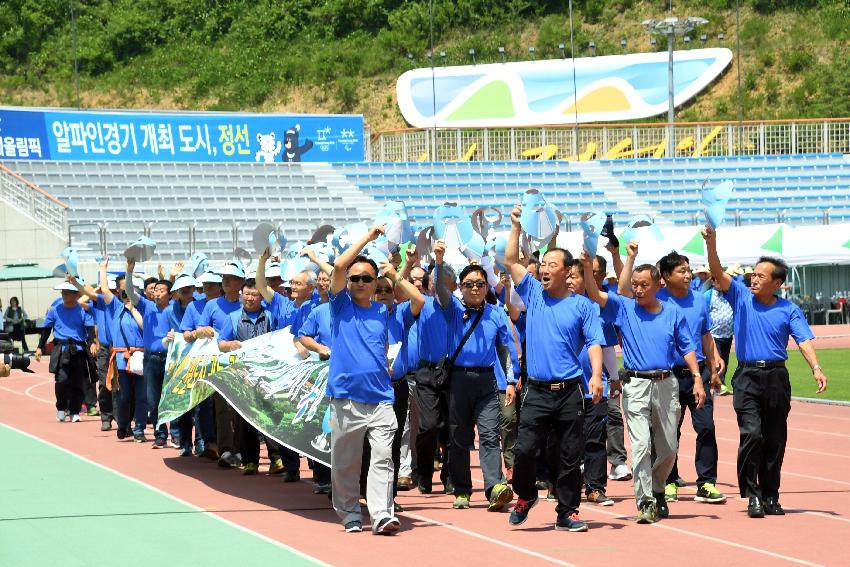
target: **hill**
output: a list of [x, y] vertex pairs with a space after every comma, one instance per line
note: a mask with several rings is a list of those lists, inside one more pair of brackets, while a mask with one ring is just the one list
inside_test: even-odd
[[[88, 108], [147, 108], [303, 112], [360, 112], [376, 131], [406, 127], [395, 102], [395, 79], [408, 68], [428, 65], [429, 33], [428, 2], [396, 0], [317, 0], [310, 2], [259, 0], [82, 0], [62, 1], [7, 0], [0, 7], [0, 100], [11, 105], [75, 106], [74, 54], [76, 50], [81, 106]], [[673, 16], [699, 15], [710, 21], [696, 33], [689, 46], [701, 46], [700, 35], [706, 34], [705, 45], [735, 48], [736, 33], [740, 31], [745, 119], [850, 117], [850, 0], [742, 0], [738, 31], [734, 0], [705, 0], [674, 2]], [[434, 52], [445, 51], [448, 64], [469, 64], [469, 49], [475, 49], [477, 63], [502, 61], [496, 47], [504, 46], [509, 60], [528, 59], [528, 46], [535, 46], [537, 58], [560, 57], [559, 43], [566, 43], [566, 55], [570, 56], [569, 25], [565, 0], [441, 0], [433, 2]], [[591, 40], [598, 55], [666, 49], [664, 45], [652, 46], [640, 20], [667, 16], [667, 1], [575, 0], [575, 56], [589, 56]], [[736, 62], [713, 87], [679, 112], [678, 120], [717, 120], [738, 118]], [[75, 32], [69, 9], [73, 1]]]

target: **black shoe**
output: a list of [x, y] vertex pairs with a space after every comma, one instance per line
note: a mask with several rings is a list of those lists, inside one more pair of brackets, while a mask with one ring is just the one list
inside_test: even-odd
[[393, 503], [395, 513], [399, 513], [404, 512], [404, 510], [402, 506], [396, 502]]
[[750, 518], [763, 518], [765, 515], [765, 510], [760, 499], [757, 497], [750, 497], [747, 510], [747, 513]]
[[428, 485], [422, 484], [424, 483], [419, 483], [418, 485], [418, 489], [421, 494], [426, 494], [424, 495], [431, 494], [432, 492], [432, 487]]
[[101, 427], [101, 431], [105, 432], [106, 431], [110, 431], [111, 429], [111, 422], [109, 421], [102, 421]]
[[656, 501], [657, 517], [663, 519], [669, 517], [669, 509], [664, 493], [656, 493], [654, 494]]
[[447, 479], [444, 483], [444, 488], [443, 490], [444, 494], [454, 494], [455, 490], [453, 483], [450, 479]]
[[127, 436], [127, 430], [119, 427], [116, 431], [116, 435], [117, 439], [122, 440], [126, 438]]
[[764, 504], [764, 513], [767, 515], [785, 515], [785, 512], [778, 500], [778, 497], [766, 497]]

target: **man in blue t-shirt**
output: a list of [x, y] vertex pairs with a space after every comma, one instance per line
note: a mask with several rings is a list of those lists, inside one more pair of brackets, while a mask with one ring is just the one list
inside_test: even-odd
[[535, 481], [534, 461], [537, 453], [545, 450], [544, 439], [548, 432], [555, 436], [551, 441], [557, 449], [557, 469], [548, 474], [556, 479], [555, 488], [557, 499], [555, 529], [577, 532], [587, 531], [588, 527], [578, 514], [581, 497], [581, 460], [584, 447], [584, 398], [582, 390], [582, 369], [578, 359], [583, 347], [587, 347], [592, 369], [589, 387], [593, 403], [602, 401], [602, 329], [596, 310], [587, 298], [570, 292], [568, 281], [570, 254], [564, 249], [550, 248], [539, 261], [540, 282], [536, 280], [519, 260], [520, 221], [522, 206], [517, 204], [511, 214], [511, 232], [507, 242], [505, 260], [516, 290], [527, 309], [526, 337], [524, 354], [527, 358], [527, 377], [521, 404], [512, 483], [519, 499], [508, 521], [513, 525], [522, 524], [538, 499]]
[[[713, 401], [711, 389], [719, 389], [720, 383], [719, 376], [723, 363], [718, 355], [711, 332], [711, 322], [707, 303], [702, 293], [691, 285], [691, 272], [688, 258], [673, 251], [660, 259], [658, 265], [666, 286], [656, 296], [662, 301], [673, 302], [682, 310], [696, 344], [696, 355], [706, 396], [704, 405], [699, 410], [693, 392], [693, 379], [683, 359], [679, 358], [673, 368], [679, 387], [679, 399], [682, 410], [676, 439], [681, 438], [681, 428], [686, 407], [690, 412], [692, 424], [696, 434], [695, 467], [697, 474], [697, 493], [694, 501], [715, 504], [726, 502], [726, 498], [716, 487], [718, 454], [713, 413]], [[665, 489], [665, 501], [678, 501], [678, 484], [679, 476], [677, 459], [668, 477]]]
[[791, 387], [786, 363], [788, 339], [791, 335], [798, 344], [800, 351], [812, 370], [818, 395], [826, 389], [827, 378], [819, 364], [812, 341], [814, 337], [799, 307], [775, 295], [787, 278], [787, 266], [780, 258], [760, 257], [751, 276], [749, 289], [742, 283], [732, 279], [723, 269], [717, 251], [715, 230], [707, 226], [703, 230], [711, 274], [717, 284], [717, 290], [724, 293], [734, 312], [734, 337], [738, 367], [733, 376], [733, 406], [736, 412], [740, 433], [740, 442], [737, 460], [738, 480], [740, 495], [748, 499], [748, 516], [756, 518], [785, 514], [779, 501], [781, 469], [787, 440], [787, 417], [790, 410]]
[[[588, 296], [602, 307], [602, 318], [613, 322], [618, 329], [622, 340], [624, 373], [623, 403], [632, 449], [632, 469], [636, 502], [639, 508], [638, 523], [653, 523], [669, 514], [663, 490], [677, 453], [677, 433], [680, 411], [677, 380], [671, 371], [681, 356], [694, 379], [693, 393], [699, 409], [704, 405], [705, 393], [696, 357], [694, 340], [683, 314], [674, 303], [662, 302], [656, 297], [661, 285], [661, 274], [654, 265], [644, 264], [632, 269], [638, 248], [637, 243], [631, 242], [627, 245], [628, 257], [619, 283], [618, 294], [601, 292], [592, 277], [591, 258], [585, 252], [581, 256]], [[654, 463], [651, 456], [651, 448], [655, 451]]]
[[347, 532], [362, 532], [362, 519], [359, 501], [360, 491], [360, 475], [364, 440], [367, 435], [372, 446], [367, 485], [367, 502], [374, 534], [393, 535], [400, 529], [400, 521], [394, 516], [392, 483], [393, 479], [392, 443], [397, 425], [392, 407], [393, 391], [387, 361], [389, 315], [385, 306], [372, 300], [377, 285], [378, 269], [373, 260], [358, 255], [364, 246], [385, 232], [382, 226], [376, 226], [336, 258], [329, 292], [332, 327], [332, 354], [330, 358], [327, 393], [331, 400], [332, 423], [331, 442], [332, 503]]
[[88, 352], [89, 346], [94, 339], [94, 318], [78, 304], [80, 294], [77, 287], [68, 282], [64, 282], [53, 289], [61, 291], [62, 301], [48, 310], [38, 347], [35, 352], [35, 361], [40, 361], [48, 339], [52, 331], [54, 339], [54, 346], [50, 358], [50, 371], [55, 377], [55, 388], [57, 421], [65, 422], [66, 411], [70, 413], [71, 422], [81, 422], [80, 413], [83, 400], [83, 381], [89, 379]]

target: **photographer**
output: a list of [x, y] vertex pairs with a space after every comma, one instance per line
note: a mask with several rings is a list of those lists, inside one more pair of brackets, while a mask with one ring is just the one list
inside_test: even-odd
[[72, 422], [80, 422], [80, 411], [83, 400], [83, 383], [88, 377], [87, 349], [94, 338], [94, 321], [91, 315], [78, 304], [80, 295], [76, 287], [69, 282], [64, 282], [54, 288], [61, 291], [62, 301], [50, 308], [44, 323], [44, 328], [35, 355], [36, 361], [40, 361], [51, 331], [54, 337], [54, 346], [50, 358], [49, 371], [55, 375], [55, 386], [57, 421], [65, 422], [66, 410], [70, 411]]
[[16, 340], [21, 341], [22, 347], [22, 352], [25, 353], [29, 350], [26, 342], [25, 323], [28, 318], [27, 314], [20, 306], [19, 301], [17, 297], [12, 297], [9, 302], [9, 305], [4, 314], [4, 330], [11, 335], [12, 340]]

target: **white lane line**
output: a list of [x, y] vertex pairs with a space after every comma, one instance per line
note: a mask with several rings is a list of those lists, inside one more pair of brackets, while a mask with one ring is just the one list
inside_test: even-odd
[[30, 392], [35, 388], [51, 382], [51, 380], [47, 380], [34, 384], [28, 387], [25, 391], [25, 395], [30, 398], [34, 400], [53, 405], [55, 404], [55, 400], [48, 400], [34, 395]]
[[16, 391], [2, 386], [0, 386], [0, 390], [3, 390], [11, 393], [14, 394], [22, 396], [25, 396], [25, 394], [21, 392]]
[[800, 509], [786, 509], [786, 512], [800, 513], [819, 517], [831, 520], [841, 521], [843, 522], [850, 523], [850, 519], [845, 518], [840, 516], [828, 514], [826, 513]]
[[231, 527], [261, 539], [269, 543], [303, 558], [327, 567], [331, 567], [331, 565], [317, 558], [286, 544], [208, 511], [145, 482], [125, 474], [100, 463], [75, 453], [61, 446], [5, 423], [0, 422], [1, 426], [70, 455], [82, 461], [119, 476], [166, 497], [176, 502], [217, 520]]
[[[817, 435], [826, 435], [850, 439], [850, 434], [839, 433], [830, 431], [818, 430], [813, 430], [795, 427], [789, 425], [788, 432], [792, 431]], [[730, 422], [737, 424], [737, 419], [725, 418], [715, 416], [714, 418], [715, 422], [719, 421]]]

